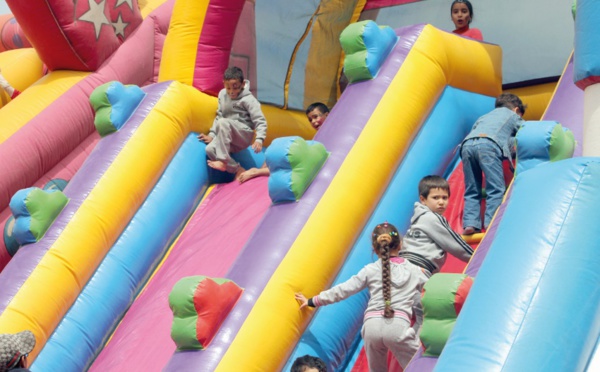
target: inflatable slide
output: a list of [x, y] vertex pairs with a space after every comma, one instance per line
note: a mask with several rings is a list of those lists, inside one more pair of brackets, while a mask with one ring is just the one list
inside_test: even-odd
[[[586, 156], [549, 163], [539, 163], [517, 174], [508, 202], [504, 203], [498, 214], [502, 218], [492, 227], [495, 231], [484, 262], [476, 258], [483, 250], [479, 250], [473, 260], [473, 274], [477, 274], [473, 286], [454, 329], [436, 365], [435, 370], [475, 370], [593, 370], [594, 355], [600, 334], [598, 318], [600, 303], [597, 288], [598, 281], [596, 251], [598, 238], [594, 224], [598, 199], [594, 191], [598, 184], [598, 158]], [[598, 3], [579, 1], [577, 6], [576, 39], [574, 57], [565, 70], [553, 100], [544, 117], [548, 120], [560, 120], [571, 129], [578, 143], [584, 147], [575, 154], [587, 154], [596, 155], [597, 137], [589, 130], [598, 125], [590, 110], [594, 110], [592, 86], [598, 81], [597, 53], [594, 46], [598, 36], [593, 26], [597, 21]], [[574, 305], [577, 310], [568, 312]], [[585, 93], [576, 90], [585, 88]]]
[[[154, 276], [129, 310], [113, 336], [92, 366], [90, 370], [108, 370], [125, 367], [151, 369], [158, 365], [167, 370], [230, 370], [243, 367], [252, 370], [280, 370], [297, 341], [296, 327], [303, 327], [306, 314], [299, 313], [293, 294], [295, 290], [311, 291], [330, 282], [354, 245], [355, 235], [365, 230], [372, 210], [381, 202], [381, 195], [394, 184], [393, 198], [403, 197], [405, 213], [409, 214], [415, 195], [404, 191], [409, 188], [414, 190], [420, 177], [427, 173], [443, 170], [451, 160], [453, 148], [477, 116], [488, 110], [500, 86], [497, 65], [487, 61], [500, 61], [497, 46], [484, 45], [456, 37], [429, 26], [420, 25], [398, 30], [398, 39], [375, 79], [349, 86], [327, 119], [327, 124], [314, 136], [331, 154], [304, 196], [295, 203], [270, 206], [229, 268], [219, 267], [208, 257], [233, 252], [227, 232], [210, 231], [206, 240], [198, 238], [202, 245], [189, 250], [188, 226]], [[164, 300], [177, 279], [186, 274], [188, 265], [190, 272], [215, 273], [232, 280], [245, 290], [206, 349], [178, 351], [171, 356], [175, 346], [168, 336], [172, 316]], [[476, 89], [460, 77], [473, 71], [461, 56], [465, 49], [481, 56], [477, 61], [480, 84]], [[431, 148], [433, 142], [440, 150], [439, 157], [419, 163], [413, 160]], [[385, 200], [381, 218], [395, 220], [395, 201]], [[394, 176], [389, 172], [404, 160], [410, 175]], [[372, 259], [362, 244], [356, 251], [363, 261]], [[356, 329], [347, 329], [341, 322], [338, 331], [349, 332], [354, 340]], [[372, 164], [369, 154], [377, 151], [380, 164]], [[442, 50], [436, 47], [451, 40], [455, 47]], [[331, 229], [344, 231], [344, 234], [327, 234]], [[470, 110], [466, 110], [459, 102], [470, 102]], [[444, 131], [449, 122], [459, 127]], [[356, 199], [354, 190], [361, 190], [361, 197]], [[323, 273], [313, 277], [305, 272]], [[247, 186], [227, 185], [232, 189]], [[364, 183], [366, 174], [372, 182]], [[222, 265], [229, 261], [221, 256]], [[198, 259], [190, 259], [193, 253]]]
[[[286, 370], [296, 356], [308, 353], [322, 356], [335, 371], [352, 367], [362, 316], [367, 297], [361, 295], [317, 313], [299, 311], [293, 292], [314, 293], [348, 277], [370, 260], [368, 235], [375, 224], [387, 219], [405, 231], [416, 195], [417, 181], [426, 174], [443, 174], [454, 159], [453, 151], [477, 117], [490, 110], [495, 96], [501, 92], [501, 49], [497, 46], [461, 38], [424, 24], [395, 30], [369, 22], [360, 23], [357, 39], [380, 52], [367, 55], [362, 71], [372, 79], [352, 82], [343, 93], [313, 142], [307, 141], [314, 133], [301, 112], [262, 105], [269, 123], [269, 146], [274, 139], [291, 138], [309, 158], [322, 144], [329, 156], [306, 190], [295, 202], [281, 203], [268, 198], [272, 190], [267, 179], [255, 179], [243, 184], [222, 182], [224, 176], [206, 168], [204, 146], [195, 139], [198, 133], [207, 132], [214, 117], [221, 73], [232, 58], [245, 59], [229, 50], [236, 44], [235, 27], [225, 32], [215, 26], [225, 19], [242, 19], [261, 5], [243, 1], [181, 1], [153, 4], [152, 12], [140, 14], [139, 25], [103, 63], [92, 56], [93, 66], [80, 73], [77, 58], [64, 65], [50, 63], [49, 51], [38, 51], [51, 72], [0, 111], [9, 117], [33, 113], [18, 107], [45, 99], [52, 105], [65, 101], [59, 112], [73, 112], [74, 123], [52, 125], [50, 121], [64, 122], [65, 116], [33, 103], [41, 115], [23, 118], [23, 129], [10, 127], [0, 149], [12, 158], [21, 159], [21, 146], [13, 137], [31, 138], [39, 129], [28, 121], [45, 122], [43, 139], [57, 133], [45, 151], [40, 144], [23, 169], [3, 171], [4, 209], [15, 191], [60, 177], [71, 180], [63, 191], [69, 201], [40, 240], [20, 248], [0, 274], [0, 330], [8, 333], [30, 328], [36, 336], [32, 370], [158, 370], [181, 371]], [[169, 306], [170, 293], [181, 280], [198, 275], [236, 284], [243, 291], [228, 312], [207, 305], [212, 312], [221, 313], [220, 322], [201, 347], [186, 348], [170, 337], [173, 315]], [[297, 106], [298, 74], [288, 70], [281, 107]], [[346, 24], [356, 21], [364, 2], [350, 4], [330, 3], [343, 9]], [[265, 157], [245, 151], [237, 156], [245, 167], [260, 166]], [[315, 63], [314, 50], [293, 49], [294, 57], [308, 56], [308, 64]], [[36, 97], [51, 86], [60, 91], [59, 98]], [[103, 27], [96, 18], [86, 23], [100, 37]], [[115, 7], [132, 7], [135, 1], [117, 1]], [[327, 73], [338, 76], [338, 65], [327, 65]], [[135, 39], [146, 26], [145, 42]], [[86, 9], [70, 9], [85, 19]], [[123, 68], [110, 64], [121, 56]], [[131, 62], [132, 55], [139, 59], [142, 67]], [[578, 170], [593, 162], [574, 164]], [[324, 42], [314, 30], [314, 42]], [[71, 105], [75, 102], [81, 109], [81, 116]], [[61, 98], [72, 93], [80, 98]], [[375, 40], [390, 40], [380, 46]], [[202, 311], [193, 318], [202, 321]], [[452, 353], [462, 358], [465, 351]]]

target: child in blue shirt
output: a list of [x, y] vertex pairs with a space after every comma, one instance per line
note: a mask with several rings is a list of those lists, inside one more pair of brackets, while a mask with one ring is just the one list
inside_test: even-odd
[[[506, 189], [503, 168], [503, 160], [508, 158], [511, 163], [515, 148], [515, 137], [523, 122], [522, 117], [525, 112], [526, 107], [518, 96], [510, 93], [504, 93], [497, 97], [494, 110], [478, 119], [470, 132], [461, 144], [460, 151], [463, 165], [465, 189], [464, 200], [463, 226], [465, 235], [470, 235], [488, 227], [495, 213], [501, 202]], [[481, 219], [482, 184], [483, 178], [481, 174], [485, 175], [486, 207], [483, 226]]]

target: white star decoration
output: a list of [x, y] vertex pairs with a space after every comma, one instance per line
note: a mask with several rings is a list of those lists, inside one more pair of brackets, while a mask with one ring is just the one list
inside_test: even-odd
[[117, 0], [115, 7], [116, 8], [120, 5], [124, 3], [127, 3], [131, 10], [133, 10], [133, 6], [132, 1], [134, 0]]
[[106, 0], [102, 0], [100, 3], [96, 3], [95, 0], [88, 0], [89, 10], [78, 19], [85, 22], [89, 22], [94, 24], [96, 39], [98, 41], [101, 29], [103, 24], [111, 25], [111, 23], [106, 16], [104, 12]]
[[125, 35], [125, 29], [128, 25], [130, 23], [124, 22], [123, 22], [121, 14], [119, 13], [117, 21], [113, 23], [112, 24], [115, 30], [115, 34], [118, 35], [116, 36], [121, 35], [124, 39]]

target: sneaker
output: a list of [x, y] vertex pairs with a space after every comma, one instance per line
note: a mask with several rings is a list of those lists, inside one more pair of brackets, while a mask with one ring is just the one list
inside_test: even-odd
[[473, 227], [474, 226], [469, 226], [463, 229], [463, 235], [473, 235], [473, 234], [481, 232], [481, 229]]

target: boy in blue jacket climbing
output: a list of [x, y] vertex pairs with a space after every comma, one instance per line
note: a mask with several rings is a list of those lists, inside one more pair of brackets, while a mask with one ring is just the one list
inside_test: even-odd
[[[465, 235], [470, 235], [488, 227], [495, 213], [501, 202], [506, 189], [503, 168], [503, 160], [508, 158], [512, 165], [512, 158], [516, 147], [515, 137], [523, 122], [522, 118], [526, 107], [517, 95], [509, 93], [504, 93], [497, 97], [494, 110], [478, 119], [470, 132], [461, 144], [460, 153], [462, 158], [465, 188], [464, 201], [463, 226]], [[482, 179], [485, 174], [486, 206], [483, 226], [481, 219]]]

